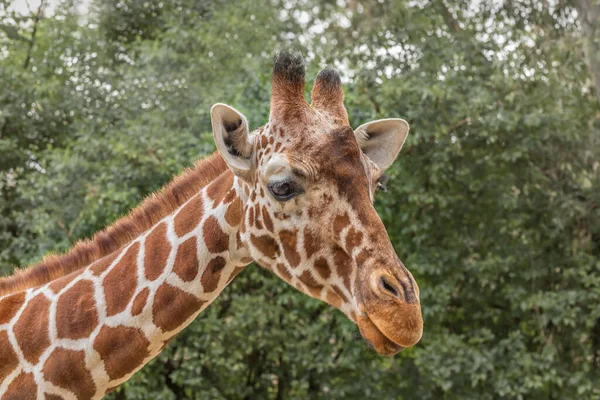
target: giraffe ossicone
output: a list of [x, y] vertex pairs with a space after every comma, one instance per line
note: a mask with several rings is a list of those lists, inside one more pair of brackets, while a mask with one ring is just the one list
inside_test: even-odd
[[309, 105], [304, 98], [305, 63], [298, 54], [280, 53], [274, 59], [269, 123], [251, 132], [245, 117], [232, 107], [219, 103], [211, 109], [212, 128], [218, 151], [188, 170], [117, 223], [76, 246], [68, 253], [46, 259], [41, 263], [0, 280], [0, 398], [98, 399], [125, 381], [163, 349], [164, 345], [205, 309], [243, 268], [253, 261], [270, 270], [298, 290], [335, 306], [357, 324], [364, 338], [381, 354], [393, 354], [420, 341], [423, 327], [418, 287], [411, 274], [397, 257], [384, 226], [372, 204], [377, 186], [386, 168], [396, 159], [408, 132], [408, 124], [400, 119], [385, 119], [350, 128], [339, 74], [328, 67], [316, 76]]

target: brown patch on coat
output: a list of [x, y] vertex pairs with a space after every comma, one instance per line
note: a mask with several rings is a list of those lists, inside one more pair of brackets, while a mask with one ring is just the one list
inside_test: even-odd
[[64, 400], [64, 398], [62, 396], [46, 393], [45, 394], [45, 400]]
[[237, 194], [236, 190], [232, 188], [229, 191], [223, 200], [223, 204], [228, 204], [232, 202], [237, 196]]
[[209, 293], [217, 289], [221, 274], [221, 272], [226, 265], [226, 260], [222, 257], [218, 256], [210, 260], [203, 273], [201, 278], [201, 282], [205, 293]]
[[166, 223], [162, 223], [155, 227], [145, 240], [144, 249], [144, 269], [146, 278], [151, 281], [155, 280], [161, 275], [165, 268], [169, 254], [171, 250], [171, 245], [167, 238], [167, 227]]
[[35, 399], [37, 396], [37, 385], [34, 378], [34, 374], [30, 373], [21, 372], [10, 384], [3, 395], [1, 399], [20, 400], [26, 400]]
[[337, 308], [339, 308], [344, 304], [341, 299], [336, 293], [331, 291], [332, 290], [328, 290], [325, 297], [325, 301], [329, 304]]
[[344, 215], [338, 215], [334, 218], [333, 225], [333, 229], [334, 237], [339, 239], [341, 233], [343, 229], [349, 225], [350, 225], [350, 219], [347, 213], [342, 214]]
[[319, 258], [314, 261], [314, 265], [315, 269], [321, 277], [325, 280], [329, 278], [331, 274], [331, 270], [328, 263], [326, 259], [322, 257]]
[[188, 201], [188, 202], [176, 215], [174, 219], [174, 229], [176, 234], [180, 237], [188, 233], [198, 226], [203, 216], [203, 203], [201, 195], [197, 195]]
[[186, 283], [195, 279], [199, 270], [199, 263], [197, 255], [197, 248], [196, 237], [192, 236], [180, 245], [177, 250], [176, 258], [174, 264], [173, 271]]
[[85, 240], [77, 243], [68, 253], [58, 256], [47, 257], [41, 263], [20, 271], [9, 277], [0, 279], [0, 296], [20, 291], [29, 288], [39, 286], [67, 275], [76, 270], [80, 269], [126, 245], [184, 204], [189, 199], [194, 196], [204, 187], [222, 174], [232, 174], [220, 154], [217, 152], [197, 162], [192, 169], [187, 169], [179, 176], [174, 179], [159, 192], [150, 196], [138, 207], [107, 229], [96, 234], [92, 240]]
[[237, 227], [241, 222], [243, 214], [243, 205], [240, 198], [236, 197], [232, 204], [229, 205], [225, 214], [225, 219], [228, 224], [233, 227]]
[[288, 270], [282, 263], [277, 263], [276, 266], [276, 268], [280, 276], [286, 281], [291, 281], [292, 277], [291, 273]]
[[[343, 292], [337, 285], [333, 285], [332, 288], [335, 292], [341, 299], [344, 303], [348, 303], [348, 299]], [[349, 287], [348, 289], [350, 289]]]
[[232, 187], [233, 186], [234, 176], [233, 174], [223, 174], [223, 175], [210, 184], [206, 189], [206, 193], [209, 198], [213, 201], [215, 205], [219, 204], [224, 198]]
[[353, 227], [351, 227], [348, 232], [346, 236], [346, 248], [350, 252], [355, 248], [359, 246], [362, 242], [363, 237], [363, 233], [359, 231]]
[[153, 307], [153, 323], [165, 332], [171, 331], [179, 327], [196, 312], [199, 311], [204, 302], [196, 297], [164, 282], [156, 291]]
[[266, 229], [270, 231], [270, 232], [274, 232], [274, 228], [272, 220], [265, 206], [263, 204], [262, 209], [262, 216]]
[[252, 215], [254, 215], [254, 224], [253, 224], [256, 228], [257, 229], [262, 229], [262, 223], [260, 220], [260, 205], [256, 204], [253, 208], [254, 208]]
[[262, 221], [261, 223], [261, 218], [260, 205], [258, 204], [257, 203], [254, 207], [254, 213], [255, 219], [254, 224], [256, 228], [257, 229], [262, 230], [263, 228]]
[[110, 266], [120, 253], [116, 251], [106, 256], [95, 262], [91, 265], [90, 269], [94, 276], [99, 276], [110, 267]]
[[114, 327], [103, 326], [100, 331], [94, 342], [93, 347], [100, 355], [103, 361], [106, 372], [111, 380], [120, 379], [132, 372], [141, 365], [144, 360], [149, 354], [148, 348], [150, 343], [140, 329], [136, 328], [122, 326]]
[[45, 363], [43, 369], [44, 379], [61, 388], [71, 391], [79, 399], [85, 399], [92, 398], [96, 391], [96, 386], [88, 369], [86, 368], [84, 351], [74, 351], [60, 348], [54, 350]]
[[284, 252], [285, 257], [292, 267], [296, 267], [300, 264], [301, 258], [297, 250], [297, 230], [292, 231], [288, 230], [282, 230], [279, 234], [280, 241], [281, 241]]
[[352, 269], [352, 260], [347, 253], [340, 248], [336, 248], [332, 251], [334, 252], [333, 256], [335, 265], [336, 265], [338, 275], [343, 278], [344, 284], [346, 288], [350, 290], [350, 281]]
[[319, 250], [317, 237], [313, 233], [311, 229], [307, 227], [307, 228], [304, 229], [304, 247], [306, 254], [307, 259], [311, 257], [311, 256]]
[[370, 257], [370, 252], [364, 249], [355, 257], [355, 261], [358, 267], [362, 266], [366, 260]]
[[4, 380], [19, 364], [19, 360], [14, 350], [13, 349], [6, 331], [0, 331], [0, 360], [2, 361], [0, 364], [0, 386]]
[[39, 294], [28, 302], [13, 329], [18, 343], [26, 360], [33, 364], [36, 364], [40, 356], [50, 344], [48, 319], [49, 315], [50, 301], [43, 295]]
[[149, 289], [148, 288], [144, 288], [135, 298], [133, 302], [131, 312], [132, 316], [136, 316], [140, 314], [143, 310], [147, 302], [148, 297], [149, 293]]
[[203, 235], [206, 246], [208, 250], [212, 253], [220, 253], [229, 250], [229, 237], [221, 228], [216, 217], [211, 216], [204, 222], [203, 229]]
[[0, 300], [0, 325], [10, 322], [15, 315], [19, 310], [24, 303], [26, 296], [26, 292], [22, 292], [11, 295]]
[[255, 219], [254, 214], [254, 207], [250, 206], [248, 210], [248, 221], [250, 226], [254, 226]]
[[140, 245], [137, 241], [128, 249], [126, 253], [106, 276], [103, 282], [103, 287], [106, 303], [106, 312], [109, 317], [125, 310], [134, 294], [137, 283], [137, 258]]
[[251, 234], [250, 239], [251, 243], [262, 253], [267, 257], [271, 259], [277, 258], [275, 257], [280, 254], [280, 250], [278, 245], [276, 241], [270, 236], [263, 235], [259, 236], [254, 236], [256, 235]]
[[79, 270], [72, 272], [72, 273], [57, 279], [53, 281], [49, 284], [49, 289], [56, 294], [58, 293], [71, 282], [83, 272]]
[[317, 289], [320, 291], [323, 287], [323, 285], [316, 280], [310, 270], [305, 270], [299, 277], [300, 281], [301, 281], [309, 288]]
[[244, 245], [242, 241], [240, 232], [238, 231], [236, 234], [236, 249], [238, 250], [244, 248]]
[[94, 294], [94, 287], [91, 281], [83, 280], [77, 283], [60, 296], [56, 306], [56, 330], [58, 338], [75, 339], [79, 339], [87, 337], [96, 327], [98, 323], [98, 316]]

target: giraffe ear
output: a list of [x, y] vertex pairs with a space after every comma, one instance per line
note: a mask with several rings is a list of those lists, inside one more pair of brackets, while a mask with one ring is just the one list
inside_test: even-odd
[[253, 147], [249, 139], [248, 123], [244, 115], [239, 112], [232, 107], [221, 103], [217, 103], [211, 109], [211, 118], [213, 134], [217, 149], [234, 174], [243, 178], [247, 178], [252, 170], [252, 157]]
[[391, 119], [382, 119], [366, 123], [358, 127], [355, 131], [355, 136], [363, 152], [382, 170], [387, 169], [395, 159], [400, 151], [409, 131], [409, 125], [405, 120], [393, 118]]

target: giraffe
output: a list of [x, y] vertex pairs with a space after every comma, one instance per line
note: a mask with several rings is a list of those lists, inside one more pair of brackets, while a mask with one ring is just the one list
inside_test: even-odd
[[396, 255], [383, 224], [372, 204], [384, 172], [398, 155], [408, 132], [408, 124], [400, 119], [385, 119], [366, 123], [353, 130], [349, 124], [340, 77], [336, 71], [327, 67], [315, 77], [310, 104], [304, 99], [305, 65], [301, 55], [283, 52], [274, 56], [270, 115], [267, 124], [251, 132], [245, 117], [232, 107], [218, 103], [211, 108], [212, 131], [218, 152], [200, 161], [115, 224], [80, 243], [64, 255], [54, 256], [0, 281], [0, 399], [98, 399], [131, 377], [216, 298], [232, 279], [254, 260], [303, 293], [332, 305], [357, 324], [362, 336], [379, 354], [392, 355], [420, 341], [423, 327], [417, 282]]

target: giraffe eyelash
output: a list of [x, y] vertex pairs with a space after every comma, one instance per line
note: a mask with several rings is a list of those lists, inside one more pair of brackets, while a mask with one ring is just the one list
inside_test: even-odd
[[387, 184], [390, 178], [390, 176], [386, 174], [384, 174], [377, 180], [376, 185], [376, 190], [383, 191], [384, 193], [388, 191]]

